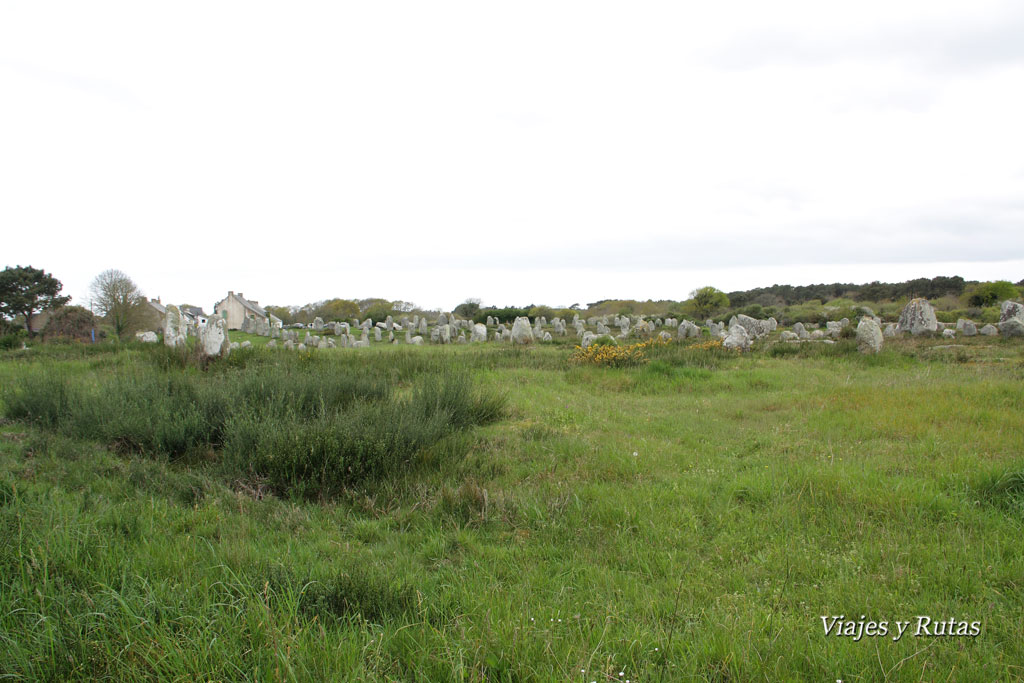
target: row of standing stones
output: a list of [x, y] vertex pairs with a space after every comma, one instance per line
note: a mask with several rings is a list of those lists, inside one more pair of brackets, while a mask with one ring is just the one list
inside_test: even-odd
[[[459, 319], [453, 314], [441, 313], [432, 327], [424, 316], [391, 318], [375, 323], [371, 319], [328, 323], [317, 317], [300, 341], [298, 329], [288, 329], [250, 318], [243, 323], [242, 332], [271, 337], [266, 346], [301, 350], [312, 349], [368, 347], [372, 341], [398, 343], [404, 332], [404, 343], [421, 346], [427, 339], [434, 344], [460, 344], [493, 341], [524, 345], [552, 341], [555, 336], [567, 337], [571, 328], [584, 348], [604, 337], [619, 341], [630, 339], [646, 340], [656, 335], [663, 340], [673, 339], [673, 334], [664, 328], [673, 329], [679, 339], [701, 338], [703, 327], [689, 320], [617, 316], [592, 317], [585, 320], [576, 315], [570, 323], [560, 317], [553, 319], [518, 317], [510, 327], [489, 316], [485, 324]], [[904, 335], [941, 335], [947, 338], [978, 335], [1024, 337], [1024, 305], [1011, 301], [1003, 301], [999, 325], [985, 325], [979, 329], [973, 321], [961, 319], [955, 324], [937, 322], [934, 307], [926, 299], [918, 298], [906, 304], [897, 322], [885, 323], [865, 307], [856, 328], [857, 348], [863, 353], [879, 353], [886, 338]], [[212, 315], [205, 326], [196, 326], [174, 305], [167, 307], [163, 328], [163, 342], [170, 347], [184, 346], [188, 336], [198, 336], [200, 352], [208, 356], [227, 356], [232, 349], [249, 347], [251, 342], [231, 343], [225, 318]], [[762, 320], [739, 314], [727, 322], [704, 321], [710, 336], [730, 349], [749, 350], [754, 341], [765, 337], [779, 327], [774, 317]], [[791, 330], [780, 331], [779, 340], [788, 343], [818, 342], [833, 343], [850, 323], [848, 318], [837, 321], [827, 321], [823, 329], [817, 324], [795, 323]], [[142, 341], [156, 342], [160, 339], [154, 332], [138, 335]]]

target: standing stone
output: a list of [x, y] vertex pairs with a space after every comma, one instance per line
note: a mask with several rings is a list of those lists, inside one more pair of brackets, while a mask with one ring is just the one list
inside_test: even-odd
[[1019, 337], [1024, 336], [1024, 305], [1011, 301], [1004, 301], [1001, 306], [1000, 322], [998, 324], [999, 331], [1002, 336], [1011, 337]]
[[767, 322], [755, 319], [749, 316], [742, 314], [734, 317], [730, 322], [730, 333], [735, 324], [741, 325], [746, 331], [749, 337], [756, 338], [760, 338], [767, 335], [770, 330]]
[[998, 327], [1000, 335], [1007, 337], [1024, 337], [1024, 319], [1015, 317], [1012, 317], [1007, 320], [999, 323]]
[[865, 354], [876, 354], [881, 351], [883, 343], [883, 333], [877, 322], [872, 318], [865, 316], [861, 318], [857, 328], [856, 335], [859, 352]]
[[200, 332], [200, 346], [204, 354], [209, 357], [226, 356], [230, 353], [231, 344], [227, 329], [227, 321], [219, 315], [215, 314], [209, 318], [207, 325]]
[[798, 339], [808, 339], [810, 336], [802, 322], [798, 322], [793, 325], [793, 332], [796, 334]]
[[942, 334], [943, 338], [947, 338], [951, 339], [956, 337], [956, 331], [953, 329], [943, 329]]
[[148, 331], [144, 332], [140, 332], [136, 333], [136, 337], [138, 341], [145, 343], [155, 343], [159, 341], [158, 335], [152, 331]]
[[968, 337], [972, 336], [976, 336], [978, 332], [976, 325], [973, 321], [967, 320], [962, 320], [963, 324], [961, 328], [958, 321], [958, 328], [964, 336]]
[[374, 327], [374, 337], [376, 342], [378, 342], [382, 341], [382, 332], [380, 327]]
[[893, 338], [897, 337], [899, 332], [898, 325], [894, 323], [888, 323], [885, 327], [883, 333], [884, 337]]
[[789, 331], [782, 331], [780, 334], [780, 339], [787, 342], [792, 341], [799, 341], [799, 337], [795, 332]]
[[476, 323], [473, 327], [470, 339], [470, 342], [486, 342], [487, 338], [487, 328], [484, 324]]
[[448, 316], [443, 312], [439, 314], [437, 321], [437, 325], [440, 327], [448, 324]]
[[701, 335], [701, 330], [696, 324], [688, 320], [684, 320], [678, 325], [677, 336], [682, 339], [691, 338], [699, 338]]
[[917, 298], [910, 301], [903, 310], [899, 318], [899, 330], [909, 332], [913, 335], [936, 333], [938, 325], [934, 309], [926, 299]]
[[986, 324], [985, 326], [980, 329], [979, 334], [987, 336], [996, 336], [999, 334], [999, 330], [994, 326], [990, 324]]
[[534, 342], [534, 334], [530, 326], [530, 320], [526, 317], [517, 317], [514, 322], [511, 332], [511, 339], [513, 343], [520, 344], [529, 344]]
[[746, 329], [741, 324], [736, 324], [730, 328], [729, 332], [723, 342], [723, 346], [727, 348], [743, 351], [749, 350], [751, 345], [751, 339]]
[[185, 346], [187, 332], [183, 316], [179, 308], [174, 305], [167, 305], [164, 321], [164, 342], [166, 346], [173, 347]]
[[1000, 323], [1006, 322], [1011, 319], [1016, 318], [1024, 321], [1024, 305], [1016, 302], [1007, 300], [1001, 304], [1001, 308]]

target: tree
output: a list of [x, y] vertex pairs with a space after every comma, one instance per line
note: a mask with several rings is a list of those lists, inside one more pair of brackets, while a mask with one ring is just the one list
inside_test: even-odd
[[145, 297], [129, 276], [119, 270], [109, 269], [98, 275], [91, 284], [90, 291], [95, 308], [102, 314], [117, 336], [122, 337], [141, 322]]
[[453, 312], [463, 318], [472, 319], [480, 310], [482, 301], [478, 298], [467, 298], [465, 301], [454, 308]]
[[727, 308], [730, 304], [728, 296], [723, 292], [711, 286], [705, 286], [690, 293], [691, 298], [688, 302], [688, 307], [698, 320], [706, 319], [721, 310]]
[[359, 317], [361, 313], [360, 307], [356, 302], [345, 299], [335, 298], [317, 304], [315, 308], [316, 316], [321, 317], [325, 321], [345, 321], [350, 319]]
[[0, 274], [0, 317], [10, 319], [22, 315], [26, 332], [32, 334], [31, 319], [38, 312], [61, 306], [70, 301], [71, 296], [58, 296], [63, 285], [56, 278], [40, 269], [19, 266], [5, 268]]
[[996, 305], [1005, 300], [1016, 299], [1020, 294], [1019, 290], [1011, 282], [1003, 281], [984, 282], [973, 285], [964, 293], [969, 307], [984, 307]]

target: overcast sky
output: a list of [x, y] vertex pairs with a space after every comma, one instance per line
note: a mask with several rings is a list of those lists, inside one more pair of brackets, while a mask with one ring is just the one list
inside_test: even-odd
[[776, 283], [859, 282], [959, 274], [970, 279], [1024, 279], [1024, 2], [973, 0], [810, 2], [743, 0], [716, 3], [494, 2], [168, 3], [34, 2], [0, 4], [0, 224], [3, 264], [42, 267], [59, 278], [77, 303], [86, 303], [89, 281], [104, 268], [123, 269], [149, 296], [210, 307], [230, 289], [269, 305], [376, 296], [449, 309], [471, 296], [493, 305], [585, 303], [605, 298], [680, 299], [707, 283], [728, 291]]

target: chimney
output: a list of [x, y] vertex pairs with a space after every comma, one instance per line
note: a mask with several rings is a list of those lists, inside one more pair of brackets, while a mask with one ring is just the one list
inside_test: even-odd
[[229, 290], [229, 297], [234, 296], [234, 292]]
[[237, 298], [244, 298], [244, 294], [241, 292], [239, 292], [237, 296], [239, 297]]

